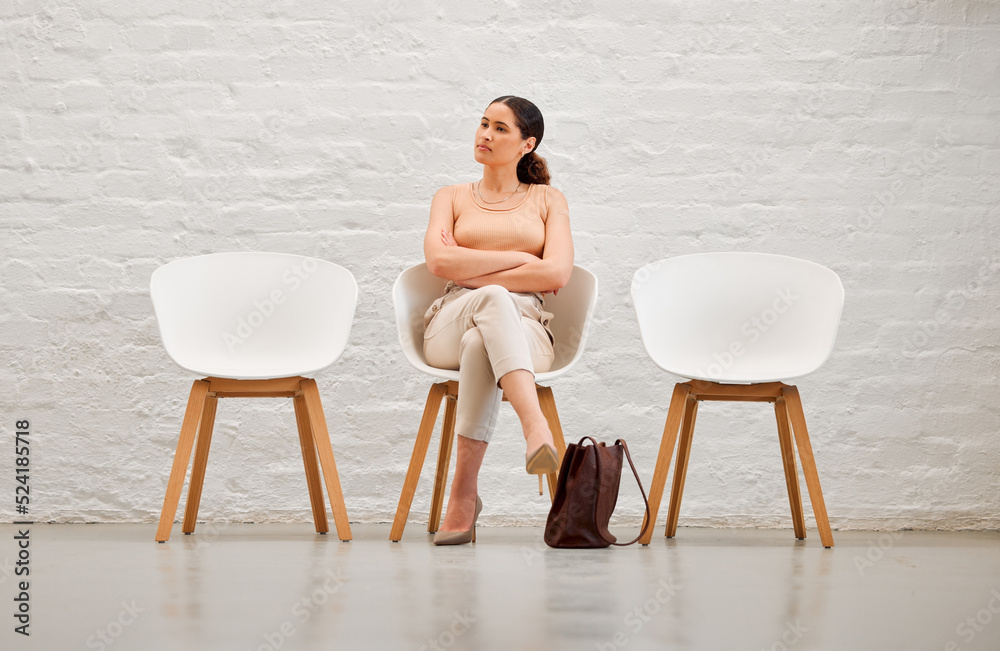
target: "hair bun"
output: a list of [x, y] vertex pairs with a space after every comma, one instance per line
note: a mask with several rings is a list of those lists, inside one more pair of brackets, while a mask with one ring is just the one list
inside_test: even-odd
[[545, 159], [533, 151], [522, 157], [517, 166], [517, 175], [519, 180], [525, 183], [547, 185], [550, 183], [550, 176]]

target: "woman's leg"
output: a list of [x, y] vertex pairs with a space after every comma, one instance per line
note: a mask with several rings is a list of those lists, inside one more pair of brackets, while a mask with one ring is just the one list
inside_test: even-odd
[[545, 443], [554, 447], [553, 437], [547, 421], [540, 408], [533, 374], [525, 370], [516, 370], [508, 373], [500, 379], [500, 384], [506, 396], [519, 418], [526, 443], [528, 457]]
[[[527, 457], [543, 445], [547, 444], [554, 447], [553, 437], [546, 418], [541, 410], [538, 400], [534, 374], [525, 370], [516, 370], [508, 373], [500, 378], [499, 383], [505, 395], [519, 417], [526, 442]], [[547, 334], [538, 321], [528, 317], [522, 317], [521, 324], [531, 352], [532, 367], [535, 372], [546, 372], [551, 366], [555, 356], [552, 345]], [[532, 303], [527, 309], [533, 307]]]
[[440, 531], [466, 531], [471, 527], [475, 512], [475, 503], [478, 492], [478, 475], [488, 444], [487, 442], [473, 439], [459, 435], [457, 441], [456, 466], [445, 517], [440, 527]]
[[424, 342], [425, 355], [429, 364], [442, 368], [458, 368], [460, 374], [456, 424], [458, 443], [456, 470], [442, 531], [468, 530], [474, 516], [478, 474], [495, 421], [501, 398], [497, 378], [521, 422], [529, 454], [545, 443], [552, 444], [552, 436], [538, 402], [532, 369], [548, 370], [553, 357], [551, 344], [540, 323], [522, 316], [518, 298], [497, 285], [466, 293], [444, 307], [431, 324]]
[[457, 442], [456, 467], [444, 520], [440, 526], [440, 531], [466, 531], [472, 524], [478, 487], [478, 474], [485, 454], [502, 397], [501, 391], [497, 387], [481, 332], [477, 326], [463, 332], [459, 345], [459, 393], [455, 428]]

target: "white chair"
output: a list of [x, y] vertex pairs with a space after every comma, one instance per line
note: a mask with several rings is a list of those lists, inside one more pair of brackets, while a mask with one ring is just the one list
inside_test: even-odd
[[[453, 443], [459, 372], [430, 366], [425, 360], [423, 352], [423, 316], [432, 302], [441, 296], [447, 281], [432, 275], [423, 262], [402, 272], [394, 285], [393, 298], [400, 342], [405, 355], [415, 368], [444, 381], [431, 385], [389, 539], [398, 542], [402, 536], [438, 414], [442, 399], [447, 399], [427, 532], [434, 533], [439, 527]], [[553, 333], [555, 358], [549, 371], [536, 374], [536, 387], [541, 408], [551, 429], [560, 461], [565, 450], [564, 438], [551, 388], [537, 384], [551, 381], [568, 371], [581, 358], [597, 296], [597, 278], [584, 268], [575, 265], [570, 281], [557, 295], [546, 294], [545, 310], [554, 314], [550, 327]], [[556, 473], [547, 475], [550, 493], [555, 491]]]
[[204, 255], [173, 261], [153, 271], [149, 287], [161, 338], [168, 355], [181, 368], [206, 377], [193, 382], [161, 512], [156, 540], [164, 543], [169, 537], [196, 437], [197, 444], [183, 522], [184, 534], [194, 532], [218, 400], [225, 397], [292, 397], [315, 527], [320, 534], [329, 531], [316, 452], [330, 499], [339, 539], [347, 541], [352, 537], [329, 435], [316, 382], [309, 377], [336, 362], [347, 346], [357, 298], [357, 286], [352, 274], [338, 265], [318, 259], [288, 254], [249, 252]]
[[[779, 255], [731, 252], [688, 255], [658, 261], [636, 271], [630, 288], [643, 344], [652, 361], [666, 372], [692, 380], [675, 384], [649, 495], [650, 512], [654, 526], [679, 430], [679, 443], [667, 519], [666, 537], [675, 537], [698, 403], [706, 400], [774, 402], [781, 453], [796, 539], [806, 535], [792, 439], [797, 447], [823, 547], [830, 547], [834, 544], [797, 387], [781, 382], [816, 371], [828, 358], [834, 345], [844, 300], [844, 291], [838, 276], [830, 269], [809, 261]], [[640, 543], [648, 546], [654, 529], [651, 525]]]

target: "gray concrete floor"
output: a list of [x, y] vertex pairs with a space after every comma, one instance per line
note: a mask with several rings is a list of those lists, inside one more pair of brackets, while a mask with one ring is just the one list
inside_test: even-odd
[[16, 587], [17, 525], [0, 525], [2, 648], [143, 650], [396, 649], [532, 649], [879, 650], [1000, 649], [1000, 535], [994, 533], [878, 532], [835, 532], [836, 548], [824, 550], [813, 530], [806, 541], [795, 541], [790, 530], [681, 529], [673, 541], [662, 538], [662, 524], [650, 546], [593, 550], [555, 550], [544, 547], [540, 528], [480, 528], [476, 545], [435, 548], [419, 523], [411, 522], [401, 543], [388, 542], [389, 525], [353, 525], [354, 542], [314, 534], [310, 525], [200, 525], [194, 536], [183, 536], [177, 524], [168, 544], [153, 543], [155, 525], [30, 525], [30, 639], [13, 633]]

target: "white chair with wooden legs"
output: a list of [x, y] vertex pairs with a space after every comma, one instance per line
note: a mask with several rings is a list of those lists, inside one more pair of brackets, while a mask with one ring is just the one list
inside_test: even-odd
[[[453, 445], [459, 371], [428, 366], [423, 353], [423, 316], [430, 304], [442, 295], [447, 281], [432, 275], [423, 262], [402, 272], [392, 290], [400, 342], [406, 357], [415, 368], [444, 381], [433, 384], [429, 392], [390, 534], [390, 540], [397, 542], [401, 539], [430, 443], [442, 400], [446, 401], [427, 531], [434, 534], [439, 529]], [[549, 371], [536, 374], [535, 379], [540, 406], [549, 424], [560, 461], [565, 451], [565, 441], [551, 388], [538, 383], [551, 381], [568, 371], [582, 355], [597, 296], [597, 278], [584, 268], [575, 265], [570, 282], [555, 295], [546, 294], [545, 310], [554, 314], [550, 327], [555, 337], [553, 365]], [[546, 475], [551, 497], [556, 485], [556, 472]]]
[[158, 268], [151, 276], [150, 292], [163, 344], [170, 358], [181, 368], [206, 377], [193, 382], [165, 495], [156, 536], [158, 543], [169, 539], [192, 449], [196, 448], [183, 521], [183, 533], [194, 533], [219, 397], [292, 397], [315, 529], [319, 534], [329, 531], [321, 478], [325, 481], [339, 538], [347, 542], [352, 536], [317, 384], [311, 376], [335, 363], [347, 346], [357, 298], [357, 285], [350, 271], [330, 262], [302, 256], [273, 253], [251, 252], [211, 254], [177, 260]]
[[[804, 540], [806, 533], [795, 458], [797, 449], [823, 547], [832, 547], [834, 543], [798, 389], [782, 382], [814, 372], [832, 353], [844, 301], [844, 290], [837, 273], [816, 263], [780, 255], [730, 252], [687, 255], [659, 261], [637, 270], [630, 290], [644, 347], [655, 364], [669, 373], [692, 380], [675, 384], [649, 494], [649, 507], [654, 526], [675, 446], [677, 450], [665, 535], [675, 537], [698, 406], [701, 401], [774, 402], [780, 448], [795, 537]], [[654, 529], [651, 525], [639, 543], [649, 545]]]

